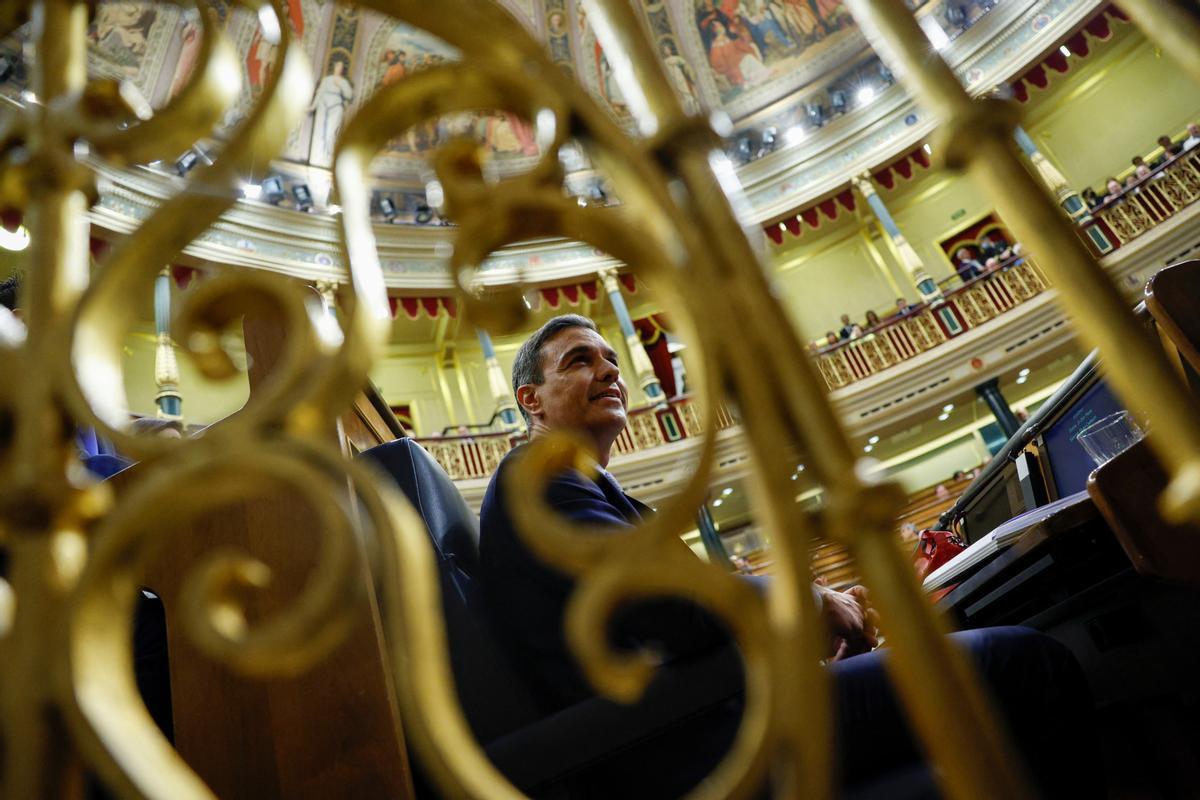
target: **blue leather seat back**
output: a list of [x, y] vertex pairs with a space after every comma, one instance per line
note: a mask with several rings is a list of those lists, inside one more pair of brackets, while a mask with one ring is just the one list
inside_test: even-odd
[[512, 669], [487, 626], [487, 613], [478, 581], [479, 557], [479, 522], [441, 466], [412, 439], [399, 439], [370, 449], [361, 455], [376, 462], [393, 478], [423, 518], [438, 560], [443, 608], [455, 680], [460, 702], [478, 740], [484, 744], [540, 717], [530, 693]]

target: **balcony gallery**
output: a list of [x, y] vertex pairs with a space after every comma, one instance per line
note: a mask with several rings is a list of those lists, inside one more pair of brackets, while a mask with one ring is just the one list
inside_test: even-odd
[[1200, 367], [1200, 59], [1200, 17], [1177, 0], [461, 0], [367, 5], [290, 0], [212, 5], [26, 0], [0, 12], [0, 356], [12, 375], [0, 403], [0, 795], [22, 797], [993, 797], [1190, 797], [1200, 756], [1195, 648], [1178, 635], [1200, 620], [1200, 426], [1192, 412]]

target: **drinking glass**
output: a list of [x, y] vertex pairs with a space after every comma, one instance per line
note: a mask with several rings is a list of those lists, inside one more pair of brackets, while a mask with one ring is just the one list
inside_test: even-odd
[[1128, 411], [1120, 411], [1097, 420], [1078, 433], [1077, 439], [1097, 466], [1101, 466], [1143, 438], [1144, 432]]

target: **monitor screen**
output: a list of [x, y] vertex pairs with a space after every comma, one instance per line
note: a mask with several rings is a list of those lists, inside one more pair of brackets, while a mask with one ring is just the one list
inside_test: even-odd
[[1044, 432], [1042, 455], [1048, 462], [1057, 497], [1061, 498], [1085, 489], [1088, 476], [1096, 466], [1077, 439], [1079, 432], [1095, 421], [1122, 410], [1122, 406], [1103, 381], [1099, 381], [1089, 389]]

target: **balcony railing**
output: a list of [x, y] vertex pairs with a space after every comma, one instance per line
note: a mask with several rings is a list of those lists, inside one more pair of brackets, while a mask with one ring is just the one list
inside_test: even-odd
[[1081, 230], [1087, 242], [1101, 255], [1106, 255], [1158, 226], [1200, 199], [1200, 146], [1166, 161], [1140, 181], [1090, 211], [1092, 216], [1082, 224]]
[[867, 331], [863, 337], [845, 341], [819, 351], [815, 359], [829, 390], [842, 388], [931, 350], [999, 316], [1043, 292], [1049, 283], [1029, 259], [1018, 259], [1012, 263], [978, 277], [946, 294], [944, 302], [920, 306]]
[[[632, 410], [629, 414], [627, 426], [615, 442], [614, 449], [617, 454], [623, 455], [695, 437], [703, 433], [702, 414], [690, 397], [681, 396], [663, 407], [648, 407]], [[504, 433], [422, 438], [416, 439], [441, 465], [454, 481], [489, 477], [507, 453], [527, 439], [525, 433]], [[717, 415], [717, 429], [723, 430], [737, 424], [731, 414], [721, 407]]]

